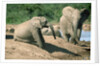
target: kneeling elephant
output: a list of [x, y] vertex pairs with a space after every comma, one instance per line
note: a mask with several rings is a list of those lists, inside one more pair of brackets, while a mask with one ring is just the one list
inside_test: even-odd
[[32, 43], [32, 44], [36, 43], [36, 45], [42, 48], [44, 47], [45, 41], [41, 33], [41, 29], [45, 27], [50, 27], [51, 30], [55, 39], [56, 39], [55, 33], [53, 27], [50, 23], [48, 23], [46, 18], [44, 17], [33, 17], [33, 18], [23, 23], [18, 25], [15, 30], [14, 33], [14, 39], [15, 41], [19, 41], [28, 43]]

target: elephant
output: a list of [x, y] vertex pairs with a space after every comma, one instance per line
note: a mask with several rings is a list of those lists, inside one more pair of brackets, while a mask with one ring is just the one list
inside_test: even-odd
[[34, 17], [31, 19], [18, 25], [15, 29], [14, 34], [14, 40], [17, 41], [28, 43], [36, 44], [38, 47], [43, 48], [44, 48], [45, 44], [44, 46], [45, 42], [45, 41], [41, 32], [41, 29], [46, 27], [46, 28], [50, 27], [50, 28], [55, 39], [56, 39], [55, 33], [53, 27], [47, 20], [44, 16], [36, 16], [38, 17]]
[[81, 34], [82, 26], [85, 20], [89, 18], [87, 17], [89, 17], [90, 13], [86, 8], [79, 10], [74, 8], [70, 6], [66, 6], [68, 7], [63, 8], [62, 13], [62, 15], [60, 19], [60, 29], [62, 32], [64, 38], [66, 42], [70, 42], [76, 44], [80, 43], [79, 42], [79, 41]]
[[[55, 25], [53, 26], [54, 28], [55, 34], [57, 37], [61, 37], [61, 34], [59, 30], [60, 30], [60, 26], [59, 25]], [[43, 35], [47, 35], [51, 36], [52, 35], [52, 31], [50, 30], [50, 26], [49, 28], [44, 28], [42, 29], [42, 33]]]

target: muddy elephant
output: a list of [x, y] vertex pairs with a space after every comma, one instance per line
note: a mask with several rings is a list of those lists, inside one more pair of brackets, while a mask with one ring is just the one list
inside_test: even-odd
[[45, 27], [48, 27], [46, 28], [50, 27], [50, 28], [55, 39], [56, 39], [55, 33], [53, 27], [50, 23], [48, 23], [46, 18], [41, 16], [42, 17], [34, 17], [31, 19], [23, 23], [18, 25], [15, 30], [14, 33], [14, 39], [15, 41], [19, 41], [29, 43], [35, 44], [39, 47], [43, 48], [45, 45], [44, 46], [45, 42], [45, 41], [41, 33], [41, 29]]
[[[51, 36], [52, 35], [52, 31], [51, 31], [50, 27], [48, 28], [43, 28], [42, 30], [42, 34], [45, 35]], [[55, 34], [56, 36], [61, 37], [61, 34], [59, 30], [60, 30], [60, 26], [59, 25], [55, 25], [53, 26], [54, 28]]]
[[62, 15], [60, 19], [60, 28], [63, 34], [64, 39], [68, 42], [70, 42], [76, 44], [77, 44], [80, 38], [82, 27], [84, 21], [88, 18], [89, 14], [90, 14], [88, 10], [84, 8], [84, 9], [79, 10], [71, 7], [69, 6], [64, 8], [63, 7], [62, 14]]

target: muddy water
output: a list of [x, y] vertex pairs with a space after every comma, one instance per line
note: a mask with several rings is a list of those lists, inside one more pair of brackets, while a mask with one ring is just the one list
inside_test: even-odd
[[[90, 38], [91, 38], [90, 34], [92, 33], [90, 31], [86, 31], [82, 30], [81, 34], [80, 41], [91, 41]], [[60, 32], [62, 37], [63, 37], [62, 34], [61, 29]]]
[[90, 37], [91, 39], [91, 32], [90, 31], [86, 31], [82, 30], [80, 41], [91, 41]]

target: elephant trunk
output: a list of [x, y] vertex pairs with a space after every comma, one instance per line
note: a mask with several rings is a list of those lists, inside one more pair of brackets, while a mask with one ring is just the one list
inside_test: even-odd
[[78, 43], [77, 31], [78, 25], [78, 21], [74, 21], [76, 22], [73, 22], [73, 37], [72, 37], [76, 43], [77, 41]]
[[48, 22], [47, 26], [50, 27], [51, 30], [54, 37], [55, 40], [56, 38], [55, 32], [53, 26], [49, 23]]
[[73, 28], [74, 34], [73, 38], [76, 38], [77, 34], [77, 24], [73, 24]]

